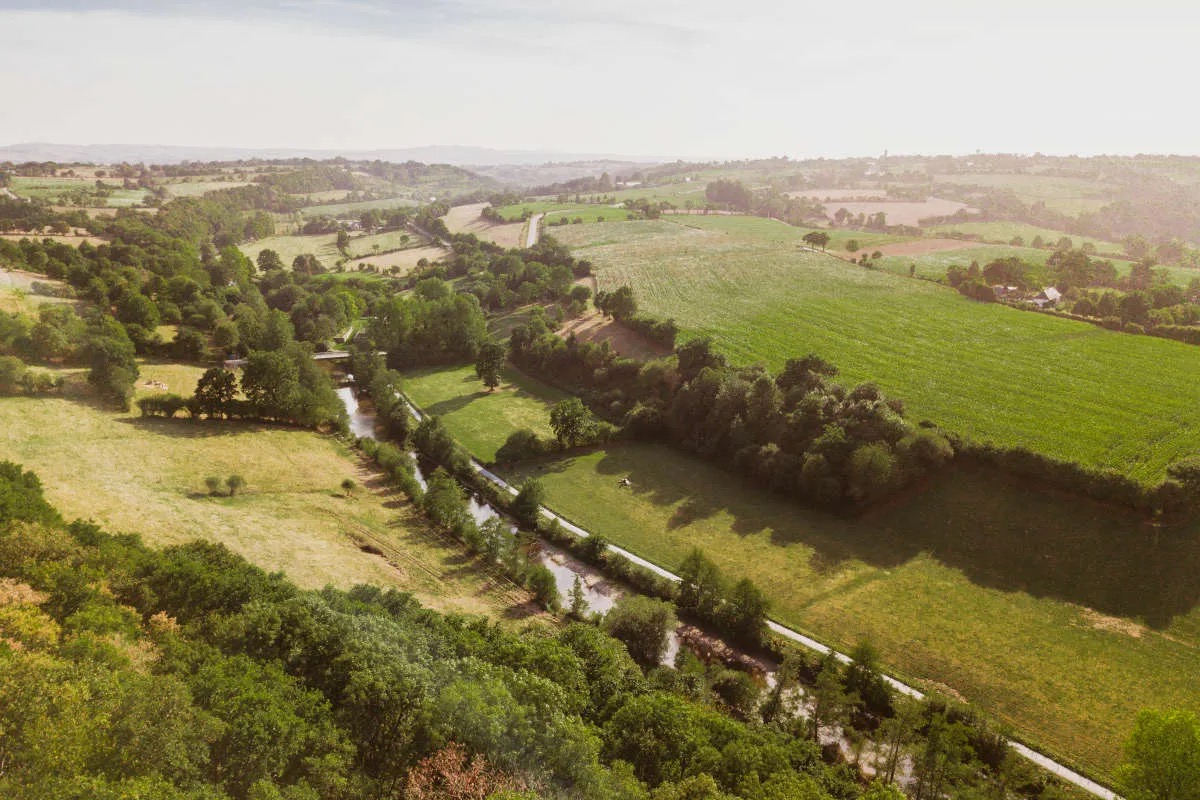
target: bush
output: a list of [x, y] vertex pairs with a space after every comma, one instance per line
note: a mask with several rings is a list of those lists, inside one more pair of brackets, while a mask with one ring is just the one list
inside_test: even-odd
[[521, 523], [532, 528], [536, 528], [540, 513], [540, 509], [545, 500], [545, 490], [541, 483], [535, 479], [528, 479], [521, 486], [519, 492], [513, 501], [510, 510]]
[[537, 564], [528, 569], [526, 575], [526, 585], [533, 594], [540, 605], [547, 610], [553, 612], [559, 611], [561, 607], [561, 600], [555, 577], [551, 571], [543, 564]]
[[673, 631], [677, 623], [673, 607], [667, 602], [637, 595], [626, 595], [619, 599], [603, 620], [603, 627], [608, 634], [623, 642], [635, 661], [645, 668], [652, 668], [660, 664], [666, 652], [669, 634]]

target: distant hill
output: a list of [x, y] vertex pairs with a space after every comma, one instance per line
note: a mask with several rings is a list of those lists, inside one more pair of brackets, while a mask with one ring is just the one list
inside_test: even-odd
[[531, 166], [550, 163], [611, 161], [640, 164], [660, 163], [674, 158], [527, 150], [499, 150], [473, 146], [441, 145], [407, 148], [364, 150], [212, 147], [142, 144], [95, 144], [83, 145], [34, 142], [0, 146], [0, 162], [44, 161], [98, 163], [138, 162], [164, 164], [188, 161], [218, 161], [259, 158], [264, 159], [303, 158], [326, 159], [341, 156], [353, 160], [412, 161], [480, 166], [506, 165]]

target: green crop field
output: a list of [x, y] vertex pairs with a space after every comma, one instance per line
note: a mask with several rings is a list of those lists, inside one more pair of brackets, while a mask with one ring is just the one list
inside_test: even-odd
[[980, 236], [984, 242], [1008, 244], [1014, 237], [1021, 236], [1027, 246], [1039, 235], [1049, 247], [1054, 245], [1064, 236], [1070, 239], [1073, 247], [1079, 247], [1088, 242], [1096, 247], [1098, 253], [1118, 256], [1123, 253], [1122, 246], [1117, 243], [1069, 233], [1017, 222], [999, 221], [989, 222], [968, 222], [933, 226], [925, 229], [929, 234], [940, 235], [955, 233]]
[[[1192, 678], [1200, 668], [1200, 542], [1198, 526], [1162, 535], [1105, 507], [1018, 484], [990, 472], [970, 470], [943, 476], [922, 490], [850, 519], [815, 511], [754, 488], [710, 464], [659, 445], [621, 444], [525, 464], [504, 473], [512, 481], [536, 476], [545, 486], [550, 506], [582, 526], [667, 567], [675, 567], [692, 546], [701, 546], [731, 577], [749, 576], [769, 593], [776, 618], [846, 649], [866, 637], [880, 649], [887, 665], [924, 687], [963, 697], [1014, 727], [1019, 734], [1100, 776], [1108, 776], [1138, 709], [1151, 706], [1197, 707], [1200, 691]], [[428, 409], [470, 410], [474, 413], [442, 413], [449, 430], [485, 459], [513, 428], [546, 419], [555, 394], [528, 393], [496, 394], [485, 411], [469, 368], [420, 373], [406, 379], [406, 391]], [[527, 380], [530, 392], [543, 385]]]
[[777, 369], [789, 358], [815, 352], [839, 366], [845, 383], [872, 381], [905, 402], [913, 420], [929, 419], [955, 432], [1004, 445], [1022, 445], [1056, 457], [1120, 471], [1149, 483], [1163, 478], [1167, 464], [1200, 450], [1200, 393], [1193, 377], [1200, 373], [1200, 348], [1160, 339], [1114, 333], [1087, 324], [967, 300], [949, 288], [856, 266], [829, 256], [796, 250], [801, 231], [773, 221], [748, 218], [690, 217], [683, 221], [624, 222], [562, 229], [556, 234], [580, 256], [593, 260], [601, 290], [630, 284], [643, 310], [679, 321], [685, 338], [708, 333], [736, 363], [760, 362]]
[[[345, 587], [366, 581], [413, 592], [423, 603], [437, 608], [502, 617], [515, 609], [525, 609], [530, 596], [502, 578], [476, 566], [456, 544], [430, 531], [420, 516], [380, 479], [377, 473], [339, 441], [312, 432], [244, 423], [149, 420], [97, 408], [83, 400], [0, 397], [0, 458], [16, 461], [40, 474], [49, 499], [69, 518], [92, 518], [114, 532], [138, 533], [150, 544], [165, 545], [202, 537], [222, 542], [265, 569], [284, 571], [301, 586], [316, 588], [329, 584]], [[145, 381], [162, 381], [172, 392], [191, 393], [202, 369], [174, 364], [142, 364], [139, 394], [148, 392]], [[233, 473], [244, 475], [246, 487], [237, 497], [208, 497], [203, 479], [208, 475], [227, 476]], [[349, 498], [338, 488], [345, 477], [355, 480], [362, 487]], [[367, 544], [385, 553], [385, 557], [362, 551]], [[83, 381], [77, 371], [66, 371], [72, 381]]]
[[488, 392], [469, 365], [461, 368], [425, 370], [406, 374], [403, 386], [410, 399], [428, 413], [439, 417], [461, 443], [482, 460], [491, 461], [511, 431], [523, 428], [531, 429], [543, 436], [552, 436], [547, 403], [563, 399], [566, 395], [511, 368], [502, 371], [502, 384], [493, 392]]

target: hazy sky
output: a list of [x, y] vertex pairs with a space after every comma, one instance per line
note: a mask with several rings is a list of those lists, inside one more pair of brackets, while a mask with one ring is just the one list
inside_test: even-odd
[[360, 149], [438, 144], [695, 157], [857, 155], [881, 152], [1020, 152], [1071, 153], [1200, 152], [1194, 84], [1200, 4], [1189, 2], [1074, 0], [763, 2], [756, 0], [595, 0], [584, 2], [517, 0], [328, 0], [317, 2], [108, 0], [0, 1], [0, 142], [127, 143]]

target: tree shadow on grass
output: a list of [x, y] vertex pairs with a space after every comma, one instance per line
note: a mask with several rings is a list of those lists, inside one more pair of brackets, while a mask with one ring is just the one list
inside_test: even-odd
[[443, 416], [465, 408], [473, 402], [487, 396], [488, 392], [480, 390], [470, 394], [459, 395], [433, 404], [424, 409], [425, 413], [432, 416]]
[[[799, 558], [802, 551], [782, 552], [792, 544], [810, 548], [807, 567], [819, 572], [835, 571], [851, 559], [882, 569], [895, 569], [924, 554], [962, 573], [977, 586], [1078, 603], [1106, 614], [1137, 619], [1159, 630], [1200, 604], [1200, 522], [1163, 530], [1124, 510], [1044, 488], [988, 469], [958, 465], [914, 490], [855, 516], [842, 516], [814, 509], [746, 483], [738, 476], [700, 460], [657, 445], [611, 446], [596, 464], [596, 473], [614, 481], [629, 477], [628, 491], [639, 501], [672, 509], [662, 522], [665, 531], [679, 531], [722, 512], [732, 518], [730, 530], [739, 537], [764, 536], [781, 548], [780, 559]], [[571, 463], [561, 463], [547, 462], [547, 470], [564, 471]]]
[[536, 617], [543, 612], [541, 608], [535, 601], [528, 601], [523, 603], [512, 605], [505, 609], [502, 615], [506, 620], [516, 621], [520, 621]]
[[147, 432], [175, 438], [202, 438], [225, 437], [257, 433], [269, 430], [301, 430], [290, 426], [238, 420], [222, 420], [150, 417], [123, 417], [118, 420], [121, 424], [126, 424]]

